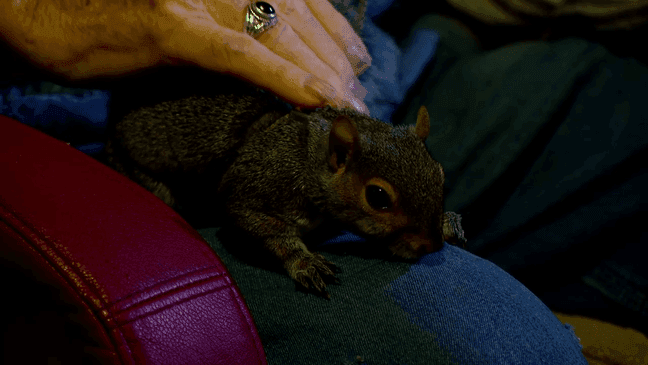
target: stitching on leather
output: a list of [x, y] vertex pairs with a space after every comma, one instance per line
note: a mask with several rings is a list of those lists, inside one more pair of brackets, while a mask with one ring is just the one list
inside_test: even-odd
[[[98, 293], [99, 288], [85, 279], [83, 274], [79, 272], [79, 268], [69, 263], [68, 256], [64, 255], [55, 243], [38, 232], [33, 225], [27, 222], [14, 210], [7, 205], [4, 200], [0, 200], [0, 218], [37, 252], [64, 281], [88, 306], [99, 320], [104, 332], [109, 339], [119, 358], [121, 353], [118, 349], [123, 344], [127, 344], [130, 359], [133, 359], [133, 350], [123, 334], [123, 327], [137, 320], [157, 313], [168, 308], [223, 289], [235, 290], [231, 278], [217, 265], [195, 270], [184, 275], [170, 279], [158, 284], [131, 294], [115, 303], [110, 303]], [[226, 278], [227, 284], [205, 292], [201, 292], [178, 301], [173, 302], [163, 307], [125, 321], [120, 321], [118, 315], [128, 311], [137, 306], [144, 306], [160, 297], [186, 290], [188, 286], [184, 285], [174, 290], [169, 290], [128, 306], [127, 308], [115, 310], [115, 306], [124, 301], [148, 290], [186, 278], [201, 272], [207, 272], [211, 270], [215, 271], [211, 275], [191, 283], [190, 287], [196, 287], [217, 280], [222, 277]], [[38, 243], [28, 235], [32, 235], [43, 244]], [[116, 342], [118, 335], [122, 344]], [[79, 282], [83, 287], [76, 285], [75, 281]], [[45, 251], [40, 246], [46, 246]], [[56, 261], [62, 263], [57, 266]], [[70, 278], [71, 274], [77, 278]], [[110, 325], [111, 321], [115, 325]]]
[[[195, 299], [196, 298], [205, 296], [218, 291], [229, 289], [238, 304], [239, 314], [244, 320], [246, 328], [245, 334], [251, 341], [254, 345], [257, 354], [258, 364], [264, 364], [265, 354], [263, 350], [263, 346], [258, 335], [255, 335], [256, 331], [251, 317], [242, 299], [230, 277], [220, 274], [222, 275], [215, 275], [205, 280], [201, 280], [194, 284], [204, 284], [207, 282], [217, 280], [219, 276], [224, 276], [228, 283], [227, 285], [218, 287], [208, 291], [201, 292], [178, 301], [173, 302], [168, 305], [135, 317], [117, 324], [120, 330], [124, 327], [136, 321], [161, 312], [169, 308]], [[131, 350], [131, 344], [128, 343], [129, 350]]]
[[[144, 306], [162, 296], [167, 296], [176, 292], [182, 291], [189, 287], [193, 287], [205, 284], [221, 277], [226, 277], [229, 286], [232, 284], [230, 279], [225, 272], [221, 271], [218, 265], [212, 265], [207, 267], [198, 269], [184, 274], [180, 276], [176, 276], [138, 291], [135, 291], [122, 298], [116, 300], [109, 304], [116, 315], [129, 311], [134, 307], [139, 307]], [[139, 295], [146, 295], [153, 291], [162, 289], [163, 286], [171, 285], [176, 282], [180, 283], [184, 280], [191, 279], [192, 276], [198, 276], [197, 274], [203, 272], [208, 276], [192, 282], [188, 282], [174, 289], [166, 290], [152, 296], [138, 300], [133, 298]]]
[[[169, 308], [179, 305], [210, 294], [216, 292], [229, 289], [233, 287], [233, 282], [226, 277], [228, 283], [225, 285], [217, 287], [208, 291], [203, 291], [189, 296], [180, 300], [174, 301], [164, 306], [126, 320], [116, 319], [117, 326], [121, 328], [131, 323], [156, 314], [166, 310]], [[188, 287], [184, 286], [179, 289], [165, 292], [140, 303], [136, 306], [132, 306], [125, 310], [120, 311], [116, 314], [123, 314], [132, 311], [136, 309], [145, 307], [152, 302], [155, 302], [158, 297], [163, 296], [171, 295], [175, 292], [185, 291]], [[207, 280], [202, 280], [201, 282], [191, 286], [192, 287], [197, 287], [219, 279], [216, 275]]]
[[[42, 256], [50, 265], [72, 288], [79, 289], [78, 285], [74, 285], [75, 281], [85, 284], [90, 290], [95, 298], [90, 299], [89, 302], [94, 302], [108, 304], [108, 302], [101, 300], [102, 298], [100, 291], [95, 285], [90, 285], [79, 268], [71, 263], [69, 259], [70, 255], [60, 249], [55, 242], [45, 237], [31, 224], [26, 221], [14, 210], [9, 208], [4, 203], [0, 207], [0, 215], [16, 233], [20, 236]], [[11, 224], [12, 218], [24, 226], [25, 230], [17, 230], [16, 224]], [[37, 243], [32, 239], [25, 235], [34, 235], [42, 244]], [[63, 275], [68, 271], [74, 274], [77, 278], [71, 278], [70, 275]], [[64, 265], [56, 265], [57, 260]], [[94, 304], [90, 308], [97, 308]], [[85, 294], [79, 296], [86, 298]], [[49, 250], [53, 251], [50, 253], [46, 252]], [[46, 249], [41, 248], [45, 245]], [[98, 308], [101, 310], [106, 308]]]
[[[117, 350], [120, 346], [110, 334], [112, 331], [109, 324], [111, 321], [115, 322], [115, 317], [108, 307], [108, 304], [97, 291], [101, 291], [97, 287], [88, 282], [76, 266], [70, 264], [67, 256], [63, 255], [55, 243], [51, 240], [42, 236], [33, 225], [29, 223], [16, 211], [8, 206], [4, 200], [0, 200], [0, 219], [4, 220], [10, 228], [38, 253], [63, 280], [94, 313], [99, 320], [106, 335], [105, 337], [109, 338], [119, 357], [120, 351]], [[40, 244], [27, 235], [32, 235], [44, 243]], [[120, 330], [119, 335], [123, 343], [127, 342]], [[83, 285], [83, 289], [74, 283], [77, 281]], [[70, 277], [70, 274], [75, 274], [76, 280]], [[64, 265], [56, 265], [57, 260]], [[132, 352], [129, 348], [129, 353], [132, 359]], [[47, 249], [42, 249], [43, 244]], [[19, 227], [16, 222], [23, 226]], [[50, 254], [47, 250], [51, 250]]]

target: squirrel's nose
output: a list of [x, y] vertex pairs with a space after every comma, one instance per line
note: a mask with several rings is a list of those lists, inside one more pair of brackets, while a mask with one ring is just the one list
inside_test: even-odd
[[407, 242], [413, 252], [415, 252], [420, 255], [433, 252], [434, 248], [432, 243], [427, 232], [405, 232], [401, 237], [403, 241]]

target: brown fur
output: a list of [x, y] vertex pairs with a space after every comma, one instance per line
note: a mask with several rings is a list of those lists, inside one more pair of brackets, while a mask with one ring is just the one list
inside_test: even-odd
[[261, 97], [222, 95], [214, 97], [192, 97], [139, 109], [117, 123], [108, 149], [111, 165], [144, 186], [172, 207], [178, 201], [171, 183], [174, 177], [193, 174], [211, 179], [208, 186], [224, 200], [227, 215], [251, 236], [263, 242], [266, 249], [282, 262], [287, 273], [299, 284], [326, 294], [325, 283], [334, 280], [335, 266], [319, 254], [310, 252], [300, 237], [324, 219], [332, 219], [363, 235], [387, 242], [393, 254], [406, 258], [414, 258], [441, 248], [444, 240], [462, 239], [458, 218], [443, 213], [443, 191], [444, 175], [441, 165], [430, 156], [424, 144], [430, 129], [426, 108], [421, 108], [416, 127], [393, 126], [348, 109], [325, 108], [307, 114], [295, 111], [285, 114]]

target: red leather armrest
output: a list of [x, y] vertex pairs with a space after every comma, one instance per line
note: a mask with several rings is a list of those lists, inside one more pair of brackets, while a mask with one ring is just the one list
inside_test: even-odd
[[266, 364], [265, 356], [254, 323], [238, 289], [222, 263], [197, 232], [172, 210], [147, 191], [105, 166], [62, 142], [8, 118], [0, 116], [0, 237], [3, 258], [27, 268], [41, 281], [56, 287], [64, 299], [78, 308], [79, 317], [97, 345], [86, 349], [104, 364]]

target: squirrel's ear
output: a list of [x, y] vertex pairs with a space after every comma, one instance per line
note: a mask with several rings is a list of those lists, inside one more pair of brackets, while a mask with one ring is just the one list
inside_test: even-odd
[[429, 134], [430, 128], [430, 122], [429, 115], [425, 106], [421, 106], [418, 112], [417, 121], [416, 125], [412, 128], [414, 132], [418, 137], [424, 141], [426, 140]]
[[357, 129], [354, 123], [346, 116], [340, 114], [332, 124], [332, 125], [329, 137], [329, 164], [333, 171], [337, 171], [349, 162], [348, 161], [354, 154], [358, 152], [359, 142], [359, 138]]

